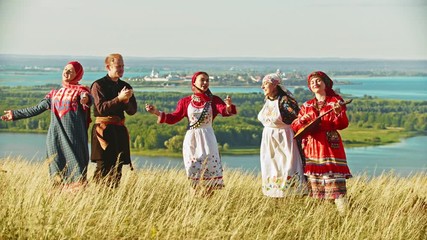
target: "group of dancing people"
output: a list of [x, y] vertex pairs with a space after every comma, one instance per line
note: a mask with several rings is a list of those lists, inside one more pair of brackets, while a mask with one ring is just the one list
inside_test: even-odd
[[[323, 72], [317, 71], [308, 75], [307, 80], [308, 87], [314, 94], [314, 98], [304, 103], [300, 106], [290, 91], [283, 85], [281, 76], [275, 73], [269, 74], [263, 78], [261, 87], [265, 96], [265, 103], [258, 115], [258, 119], [264, 126], [261, 139], [260, 154], [262, 185], [262, 193], [267, 197], [282, 198], [293, 194], [306, 195], [319, 199], [334, 200], [340, 213], [346, 210], [346, 180], [352, 176], [348, 167], [343, 144], [338, 130], [348, 127], [345, 102], [333, 89], [333, 80]], [[1, 118], [5, 121], [17, 120], [38, 115], [47, 110], [51, 110], [51, 120], [47, 136], [47, 157], [49, 161], [49, 172], [54, 184], [70, 190], [83, 189], [87, 182], [87, 168], [90, 160], [96, 163], [93, 181], [117, 188], [121, 178], [123, 165], [128, 165], [132, 168], [130, 153], [129, 134], [125, 124], [125, 114], [134, 115], [137, 111], [137, 103], [131, 85], [120, 79], [124, 73], [124, 62], [121, 54], [110, 54], [105, 59], [106, 76], [93, 82], [89, 88], [79, 84], [84, 72], [82, 65], [76, 61], [69, 62], [64, 68], [62, 75], [62, 87], [58, 90], [52, 90], [35, 106], [17, 110], [6, 110]], [[146, 111], [157, 116], [157, 123], [175, 124], [187, 117], [188, 123], [183, 143], [183, 160], [191, 191], [209, 197], [216, 190], [224, 187], [223, 168], [216, 138], [212, 127], [213, 121], [219, 114], [224, 117], [236, 115], [237, 110], [229, 95], [224, 100], [213, 94], [209, 88], [209, 75], [205, 72], [195, 72], [192, 78], [191, 84], [192, 94], [183, 98], [178, 101], [175, 111], [166, 113], [147, 103], [145, 107]], [[91, 122], [90, 110], [92, 105], [95, 119], [91, 133], [91, 151], [89, 155], [88, 147], [88, 129]]]

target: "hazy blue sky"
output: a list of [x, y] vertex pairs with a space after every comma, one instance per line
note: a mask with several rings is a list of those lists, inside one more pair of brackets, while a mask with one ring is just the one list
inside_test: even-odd
[[24, 54], [96, 56], [104, 56], [111, 52], [119, 52], [126, 56], [157, 57], [331, 57], [354, 58], [411, 59], [427, 59], [427, 0], [209, 0], [75, 0], [71, 1], [57, 0], [0, 0], [0, 53]]

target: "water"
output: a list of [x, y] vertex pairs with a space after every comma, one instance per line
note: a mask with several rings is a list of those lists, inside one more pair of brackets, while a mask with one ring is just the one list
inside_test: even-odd
[[335, 88], [340, 88], [341, 92], [346, 94], [350, 94], [357, 97], [363, 97], [364, 95], [373, 96], [386, 99], [413, 100], [427, 100], [427, 77], [377, 77], [373, 78], [338, 78], [335, 80], [344, 80], [349, 81], [352, 85], [336, 85]]
[[[372, 147], [350, 148], [346, 149], [348, 163], [351, 170], [354, 175], [358, 175], [366, 173], [369, 176], [377, 176], [384, 172], [392, 171], [402, 176], [407, 176], [411, 174], [420, 172], [427, 173], [427, 148], [424, 146], [427, 141], [427, 136], [420, 136], [402, 140], [398, 143], [381, 146]], [[14, 133], [0, 133], [0, 158], [10, 156], [16, 157], [19, 156], [32, 161], [43, 161], [45, 157], [45, 148], [46, 134]], [[257, 174], [260, 172], [260, 164], [258, 155], [245, 155], [243, 156], [222, 156], [225, 170], [230, 169], [237, 169]], [[182, 158], [137, 156], [133, 155], [132, 157], [135, 168], [157, 167], [158, 168], [184, 168]]]
[[[337, 78], [334, 80], [345, 81], [351, 83], [347, 85], [340, 85], [336, 84], [333, 88], [339, 88], [343, 94], [348, 94], [357, 97], [362, 97], [366, 95], [386, 99], [415, 100], [427, 100], [427, 76], [419, 76], [415, 77], [367, 77], [363, 78], [359, 77]], [[13, 70], [0, 70], [0, 86], [32, 86], [50, 84], [60, 84], [60, 72], [56, 71]], [[260, 86], [238, 87], [228, 87], [212, 86], [211, 89], [213, 93], [262, 93]], [[187, 86], [173, 87], [156, 88], [150, 87], [135, 88], [135, 92], [155, 92], [176, 91], [188, 93], [192, 90]], [[95, 80], [105, 76], [106, 71], [86, 71], [81, 84], [89, 85]], [[144, 72], [126, 71], [125, 76], [129, 78], [133, 77], [149, 75], [149, 72]], [[289, 91], [294, 91], [295, 87], [288, 87]]]

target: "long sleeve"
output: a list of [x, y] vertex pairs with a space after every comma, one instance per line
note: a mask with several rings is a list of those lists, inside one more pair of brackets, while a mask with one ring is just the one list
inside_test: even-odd
[[91, 89], [91, 93], [93, 97], [95, 110], [102, 116], [114, 115], [114, 113], [122, 111], [123, 107], [124, 104], [120, 102], [117, 96], [119, 96], [118, 95], [111, 99], [107, 97], [104, 93], [102, 88], [99, 83], [96, 82], [92, 85]]
[[280, 96], [279, 101], [279, 108], [283, 123], [290, 125], [298, 116], [299, 111], [300, 109], [296, 100], [292, 98], [285, 95], [286, 96]]
[[[337, 115], [333, 111], [330, 113], [321, 118], [320, 126], [323, 130], [327, 131], [334, 130], [341, 130], [347, 128], [349, 124], [348, 119], [346, 113], [346, 109], [347, 108], [343, 107], [341, 112]], [[333, 108], [334, 104], [338, 103], [340, 100], [336, 98], [329, 98], [328, 101], [328, 106], [324, 108], [323, 112]]]
[[17, 110], [13, 110], [12, 112], [13, 120], [17, 120], [21, 119], [28, 118], [38, 115], [42, 113], [50, 108], [50, 99], [46, 98], [42, 100], [41, 100], [39, 104], [35, 106]]
[[233, 103], [231, 106], [231, 111], [229, 112], [227, 111], [227, 107], [225, 103], [220, 97], [216, 96], [214, 96], [212, 101], [212, 105], [214, 110], [214, 115], [215, 117], [218, 113], [225, 117], [230, 116], [237, 114], [237, 110], [235, 105]]
[[130, 98], [128, 103], [124, 104], [125, 106], [125, 110], [128, 115], [134, 115], [137, 111], [137, 104], [135, 96], [134, 95]]
[[135, 96], [132, 96], [127, 103], [120, 102], [118, 98], [119, 93], [125, 86], [128, 90], [133, 88], [127, 83], [121, 80], [115, 81], [111, 80], [108, 75], [96, 81], [92, 84], [91, 89], [91, 93], [94, 100], [94, 115], [97, 117], [114, 116], [118, 116], [123, 119], [125, 117], [124, 112], [130, 115], [136, 114], [137, 110], [137, 104]]
[[[302, 105], [299, 113], [298, 118], [293, 121], [291, 126], [296, 133], [299, 129], [305, 126], [312, 121], [316, 119], [316, 117], [325, 112], [332, 109], [337, 102], [340, 100], [336, 98], [328, 97], [326, 100], [326, 105], [321, 109], [320, 113], [316, 110], [315, 105], [315, 99], [310, 100], [306, 102]], [[348, 126], [348, 120], [345, 108], [343, 108], [340, 114], [336, 115], [333, 111], [327, 114], [321, 118], [319, 126], [317, 127], [315, 131], [321, 131], [342, 130]]]
[[303, 107], [301, 107], [297, 118], [291, 123], [291, 128], [295, 131], [293, 132], [298, 132], [299, 129], [302, 128], [302, 125], [300, 121], [299, 120], [305, 110]]
[[172, 113], [167, 113], [161, 112], [158, 122], [161, 123], [174, 124], [178, 122], [187, 116], [187, 108], [189, 103], [190, 105], [191, 97], [186, 97], [178, 101], [176, 108], [176, 110]]
[[[309, 106], [306, 101], [306, 103], [303, 104], [299, 110], [298, 116], [291, 124], [292, 129], [296, 132], [297, 132], [302, 128], [307, 125], [310, 121], [314, 120], [317, 115], [316, 114]], [[303, 116], [308, 116], [307, 113], [309, 113], [309, 116], [313, 116], [309, 119], [304, 119]]]
[[334, 113], [333, 112], [328, 115], [330, 116], [326, 116], [321, 119], [321, 121], [320, 125], [322, 128], [323, 129], [327, 131], [332, 130], [341, 130], [347, 128], [349, 124], [345, 109], [344, 111], [343, 109], [341, 113], [337, 115]]

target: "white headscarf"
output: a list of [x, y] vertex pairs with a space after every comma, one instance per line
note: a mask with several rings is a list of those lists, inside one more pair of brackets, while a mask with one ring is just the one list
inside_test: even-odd
[[272, 83], [274, 86], [278, 86], [286, 93], [291, 96], [292, 96], [292, 93], [287, 89], [286, 88], [282, 83], [282, 78], [276, 73], [271, 73], [264, 76], [264, 77], [262, 81], [263, 83], [266, 82]]

